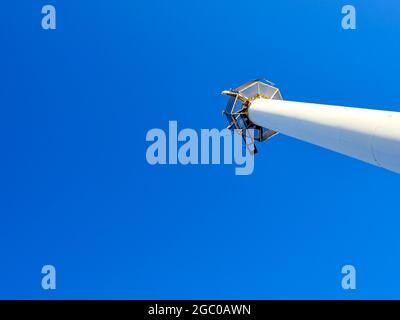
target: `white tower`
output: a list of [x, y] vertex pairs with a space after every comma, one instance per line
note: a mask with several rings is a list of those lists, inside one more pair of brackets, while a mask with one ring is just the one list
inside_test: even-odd
[[[234, 90], [227, 90], [222, 93], [230, 97], [225, 113], [230, 124], [228, 128], [239, 129], [244, 138], [249, 138], [253, 141], [264, 141], [279, 133], [307, 142], [314, 144], [395, 172], [400, 173], [400, 112], [386, 111], [298, 102], [284, 101], [278, 89], [271, 83], [265, 81], [253, 80]], [[250, 137], [247, 129], [255, 129], [255, 135]], [[255, 153], [258, 149], [252, 144], [247, 146]]]

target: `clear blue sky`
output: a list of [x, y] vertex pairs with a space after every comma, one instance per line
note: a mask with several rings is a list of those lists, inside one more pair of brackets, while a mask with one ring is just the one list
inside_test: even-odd
[[[169, 120], [177, 120], [180, 128], [223, 128], [226, 124], [221, 112], [227, 100], [219, 92], [257, 77], [265, 77], [279, 86], [285, 99], [400, 111], [399, 77], [400, 73], [400, 7], [397, 1], [350, 1], [357, 8], [357, 30], [345, 32], [341, 27], [341, 7], [349, 3], [342, 1], [213, 1], [131, 1], [125, 0], [71, 1], [8, 1], [0, 4], [0, 80], [0, 166], [0, 298], [143, 298], [180, 299], [205, 298], [243, 299], [290, 298], [400, 298], [400, 224], [399, 191], [400, 176], [317, 147], [279, 135], [259, 149], [253, 176], [235, 176], [233, 166], [150, 166], [145, 159], [147, 130], [157, 127], [167, 129]], [[357, 290], [352, 292], [341, 290], [341, 266], [352, 263], [357, 269]], [[49, 2], [57, 7], [57, 31], [41, 30], [41, 7]], [[57, 291], [41, 290], [41, 267], [52, 263], [57, 269]]]

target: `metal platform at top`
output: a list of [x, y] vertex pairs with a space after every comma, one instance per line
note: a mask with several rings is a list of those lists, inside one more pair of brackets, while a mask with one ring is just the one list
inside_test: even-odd
[[[263, 79], [258, 79], [247, 82], [235, 89], [225, 90], [221, 93], [230, 97], [224, 112], [229, 124], [227, 129], [237, 130], [242, 136], [250, 152], [254, 154], [257, 153], [257, 149], [255, 145], [255, 141], [261, 142], [269, 139], [277, 134], [277, 132], [257, 125], [251, 122], [248, 116], [248, 109], [251, 104], [251, 102], [258, 98], [282, 100], [281, 94], [278, 88], [270, 81]], [[254, 135], [247, 129], [254, 129]]]

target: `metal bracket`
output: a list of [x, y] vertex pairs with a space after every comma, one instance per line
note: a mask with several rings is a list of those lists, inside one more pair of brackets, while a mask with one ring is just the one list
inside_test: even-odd
[[[256, 99], [277, 99], [282, 100], [282, 98], [278, 88], [274, 87], [268, 80], [253, 80], [235, 89], [226, 90], [222, 91], [222, 94], [230, 97], [227, 105], [223, 113], [227, 117], [229, 124], [227, 128], [233, 130], [239, 130], [246, 144], [246, 148], [253, 154], [257, 153], [257, 149], [255, 145], [255, 141], [261, 142], [269, 139], [276, 135], [278, 132], [259, 126], [251, 122], [248, 115], [248, 109], [253, 101]], [[254, 136], [251, 136], [249, 129], [254, 129]]]

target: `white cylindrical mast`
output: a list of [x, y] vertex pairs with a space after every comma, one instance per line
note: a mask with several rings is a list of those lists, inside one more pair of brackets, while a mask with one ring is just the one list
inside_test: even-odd
[[270, 129], [297, 139], [317, 145], [395, 172], [400, 173], [400, 112], [385, 111], [308, 103], [269, 99], [258, 97], [249, 103], [248, 114], [250, 121], [259, 126]]

